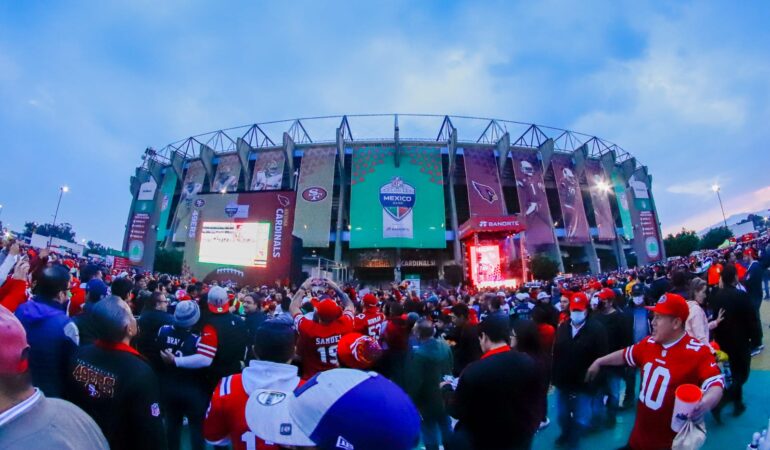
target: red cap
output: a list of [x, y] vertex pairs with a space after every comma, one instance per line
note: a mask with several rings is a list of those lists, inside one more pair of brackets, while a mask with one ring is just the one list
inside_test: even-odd
[[345, 367], [363, 370], [371, 368], [382, 354], [382, 349], [378, 343], [374, 338], [358, 333], [349, 333], [342, 336], [338, 344], [338, 356], [340, 361]]
[[368, 293], [363, 297], [362, 301], [365, 305], [372, 306], [378, 305], [378, 301], [375, 295], [371, 293]]
[[598, 290], [602, 289], [602, 285], [600, 282], [596, 281], [593, 281], [589, 283], [588, 288], [594, 290]]
[[320, 301], [314, 297], [311, 302], [317, 311], [318, 317], [324, 321], [329, 322], [334, 320], [341, 315], [341, 308], [337, 305], [335, 301], [329, 298]]
[[600, 300], [606, 301], [610, 301], [615, 299], [615, 292], [611, 289], [607, 288], [603, 288], [597, 295]]
[[26, 372], [28, 368], [28, 361], [24, 351], [29, 347], [27, 342], [25, 330], [17, 318], [7, 309], [0, 305], [0, 342], [3, 342], [0, 346], [0, 374], [16, 374]]
[[585, 311], [588, 307], [589, 302], [587, 297], [585, 293], [581, 292], [576, 292], [570, 299], [570, 311]]
[[671, 293], [667, 293], [660, 297], [655, 306], [649, 306], [645, 308], [657, 314], [679, 317], [683, 322], [686, 321], [689, 315], [689, 308], [685, 299], [679, 295]]

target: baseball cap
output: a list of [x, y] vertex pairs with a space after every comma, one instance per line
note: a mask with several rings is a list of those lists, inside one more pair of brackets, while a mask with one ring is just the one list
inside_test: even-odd
[[689, 308], [685, 299], [681, 295], [670, 293], [668, 293], [661, 296], [656, 305], [644, 307], [647, 309], [658, 314], [679, 317], [682, 321], [686, 321], [689, 315]]
[[6, 308], [0, 305], [0, 342], [3, 342], [0, 346], [0, 374], [16, 374], [26, 372], [28, 368], [28, 361], [26, 352], [29, 347], [27, 342], [25, 330], [19, 320]]
[[92, 278], [94, 279], [90, 279], [86, 285], [86, 291], [91, 295], [96, 295], [103, 296], [107, 295], [108, 291], [108, 287], [102, 280], [97, 278]]
[[341, 309], [333, 299], [327, 298], [320, 300], [314, 298], [310, 301], [316, 309], [319, 317], [320, 318], [325, 321], [331, 321], [339, 317], [341, 313]]
[[357, 369], [367, 369], [373, 366], [382, 354], [382, 349], [377, 341], [372, 337], [358, 333], [347, 333], [341, 337], [338, 343], [338, 357], [340, 361], [345, 367]]
[[372, 306], [377, 305], [378, 301], [375, 295], [371, 293], [367, 293], [367, 294], [363, 296], [362, 302], [366, 305]]
[[634, 297], [643, 296], [644, 294], [644, 287], [641, 283], [637, 283], [632, 286], [631, 291], [631, 295]]
[[315, 446], [323, 450], [341, 449], [346, 450], [362, 449], [373, 450], [405, 450], [415, 448], [419, 442], [420, 430], [420, 416], [408, 396], [395, 384], [379, 374], [352, 369], [339, 368], [319, 373], [292, 392], [273, 390], [257, 390], [250, 395], [246, 407], [246, 420], [251, 430], [260, 438], [280, 445]]
[[504, 291], [498, 291], [496, 295], [499, 297], [505, 297], [506, 295]]
[[570, 311], [585, 311], [588, 307], [589, 302], [587, 296], [582, 292], [574, 293], [570, 299]]
[[537, 300], [539, 300], [550, 299], [551, 295], [544, 291], [540, 291], [537, 296]]
[[177, 304], [174, 313], [173, 321], [175, 325], [181, 328], [189, 328], [196, 324], [200, 318], [200, 310], [198, 304], [193, 301], [184, 301]]
[[228, 311], [229, 302], [227, 292], [225, 289], [219, 286], [213, 286], [208, 292], [208, 306], [209, 310], [213, 313], [223, 313]]
[[615, 293], [612, 289], [608, 288], [603, 288], [597, 295], [597, 296], [600, 300], [605, 301], [613, 300], [615, 297]]

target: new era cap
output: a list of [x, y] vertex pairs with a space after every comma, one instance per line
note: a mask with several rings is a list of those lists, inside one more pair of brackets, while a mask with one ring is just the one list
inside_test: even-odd
[[647, 309], [658, 314], [679, 317], [683, 322], [686, 321], [689, 315], [689, 308], [685, 299], [680, 295], [671, 293], [667, 293], [660, 297], [656, 305], [644, 307]]
[[285, 392], [274, 390], [258, 390], [251, 394], [246, 406], [246, 420], [251, 430], [262, 439], [276, 444], [299, 446], [316, 446], [322, 450], [405, 450], [415, 448], [419, 442], [420, 428], [420, 416], [408, 396], [395, 384], [377, 373], [341, 368], [319, 373], [293, 392]]

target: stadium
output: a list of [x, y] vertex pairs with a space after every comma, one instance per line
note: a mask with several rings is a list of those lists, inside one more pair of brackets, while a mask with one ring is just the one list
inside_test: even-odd
[[330, 274], [339, 279], [354, 278], [370, 282], [409, 279], [416, 283], [444, 279], [454, 284], [466, 279], [479, 286], [516, 285], [531, 279], [527, 263], [534, 255], [545, 255], [557, 263], [563, 274], [596, 273], [654, 262], [665, 258], [648, 169], [619, 145], [585, 133], [508, 120], [458, 116], [407, 114], [377, 114], [316, 117], [259, 123], [195, 135], [157, 149], [147, 148], [130, 184], [132, 199], [123, 246], [132, 265], [152, 270], [156, 247], [184, 249], [184, 270], [202, 279], [266, 284], [304, 272]]

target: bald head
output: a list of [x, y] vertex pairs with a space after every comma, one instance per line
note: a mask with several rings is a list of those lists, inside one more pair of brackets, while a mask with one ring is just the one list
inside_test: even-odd
[[108, 342], [117, 343], [121, 342], [132, 337], [136, 334], [136, 322], [127, 303], [117, 296], [111, 296], [95, 304], [92, 310], [92, 316], [96, 324], [97, 332], [100, 339]]

